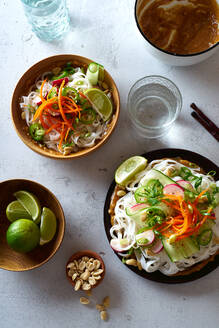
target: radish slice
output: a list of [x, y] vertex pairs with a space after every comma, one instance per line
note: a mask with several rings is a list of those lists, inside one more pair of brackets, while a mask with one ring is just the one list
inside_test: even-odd
[[154, 234], [153, 230], [149, 230], [145, 231], [141, 233], [136, 235], [136, 242], [139, 244], [137, 245], [145, 246], [149, 245], [153, 242], [155, 238], [155, 234]]
[[157, 254], [162, 251], [163, 247], [163, 246], [162, 242], [159, 238], [153, 246], [152, 246], [150, 250], [155, 254]]
[[182, 180], [178, 180], [177, 182], [176, 180], [177, 184], [178, 184], [182, 187], [187, 189], [191, 191], [195, 190], [194, 189], [192, 185], [189, 181]]
[[110, 245], [114, 251], [115, 250], [117, 252], [122, 252], [126, 250], [126, 249], [129, 245], [128, 240], [126, 239], [113, 239], [110, 241]]
[[127, 211], [126, 211], [129, 216], [133, 215], [146, 208], [147, 207], [146, 204], [145, 204], [139, 203], [141, 204], [137, 204], [129, 208], [127, 208]]
[[169, 184], [164, 187], [163, 191], [165, 195], [169, 195], [184, 196], [184, 189], [180, 186], [176, 184]]

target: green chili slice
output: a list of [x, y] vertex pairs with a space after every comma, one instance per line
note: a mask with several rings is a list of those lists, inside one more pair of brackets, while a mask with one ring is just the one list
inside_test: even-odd
[[73, 98], [73, 99], [76, 103], [80, 101], [80, 96], [76, 89], [71, 87], [65, 87], [62, 92], [62, 95], [65, 96], [69, 96]]
[[89, 125], [93, 123], [96, 118], [96, 113], [92, 108], [88, 108], [81, 111], [81, 113], [80, 122], [84, 124], [85, 124]]
[[31, 125], [30, 124], [29, 131], [29, 132], [32, 138], [36, 141], [40, 141], [42, 140], [45, 133], [45, 131], [40, 123], [35, 123]]

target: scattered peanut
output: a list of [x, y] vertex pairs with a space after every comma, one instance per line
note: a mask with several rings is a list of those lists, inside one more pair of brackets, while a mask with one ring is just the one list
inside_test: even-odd
[[23, 111], [22, 110], [21, 117], [24, 121], [26, 118], [25, 112]]
[[108, 317], [107, 312], [105, 311], [101, 311], [100, 314], [101, 320], [102, 320], [106, 321]]
[[106, 296], [103, 300], [103, 306], [106, 308], [108, 308], [110, 304], [110, 300], [109, 296]]
[[134, 259], [128, 259], [126, 262], [127, 265], [136, 266], [137, 266], [137, 261]]
[[127, 194], [126, 193], [124, 190], [120, 190], [117, 192], [117, 196], [121, 197]]
[[55, 75], [58, 75], [60, 73], [61, 69], [60, 67], [56, 67], [52, 69], [52, 73]]
[[81, 297], [80, 299], [80, 303], [84, 305], [88, 305], [90, 302], [90, 300], [89, 299], [85, 297]]
[[105, 309], [105, 307], [101, 304], [96, 304], [96, 309], [101, 312], [102, 311], [106, 310]]

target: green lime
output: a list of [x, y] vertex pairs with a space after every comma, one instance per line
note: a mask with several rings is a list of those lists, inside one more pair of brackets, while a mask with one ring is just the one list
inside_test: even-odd
[[17, 199], [27, 211], [31, 216], [33, 221], [38, 224], [40, 222], [41, 208], [40, 203], [37, 197], [31, 193], [26, 191], [20, 190], [22, 191], [15, 192], [14, 195]]
[[113, 111], [113, 107], [111, 102], [107, 95], [101, 90], [96, 88], [93, 88], [86, 90], [84, 93], [87, 97], [95, 109], [103, 119], [105, 121], [107, 121], [111, 116]]
[[28, 252], [32, 250], [39, 244], [40, 236], [40, 232], [39, 228], [33, 221], [25, 219], [21, 219], [13, 222], [9, 227], [6, 234], [6, 238], [9, 246], [15, 251], [24, 253]]
[[42, 211], [40, 229], [40, 245], [42, 245], [51, 241], [53, 238], [56, 232], [57, 224], [55, 214], [48, 208], [44, 207]]
[[7, 206], [6, 211], [6, 215], [9, 221], [13, 222], [14, 221], [20, 219], [27, 219], [32, 220], [32, 217], [26, 210], [18, 200], [12, 202]]
[[122, 163], [117, 169], [115, 175], [115, 179], [116, 183], [120, 185], [125, 186], [127, 182], [131, 180], [134, 176], [145, 168], [147, 164], [147, 159], [143, 158], [145, 157], [137, 156], [133, 156]]

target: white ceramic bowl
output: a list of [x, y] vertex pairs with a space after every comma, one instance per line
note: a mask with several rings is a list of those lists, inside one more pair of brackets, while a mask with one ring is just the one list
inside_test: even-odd
[[[160, 48], [153, 44], [143, 33], [138, 22], [138, 18], [141, 12], [139, 8], [143, 0], [136, 0], [135, 5], [135, 18], [137, 26], [140, 32], [144, 38], [146, 42], [145, 42], [148, 52], [155, 57], [165, 63], [172, 66], [187, 66], [196, 64], [201, 62], [205, 60], [214, 54], [219, 48], [219, 41], [215, 44], [210, 48], [209, 48], [204, 51], [196, 53], [185, 55], [180, 55], [171, 53]], [[219, 5], [219, 0], [217, 0], [217, 1]]]

